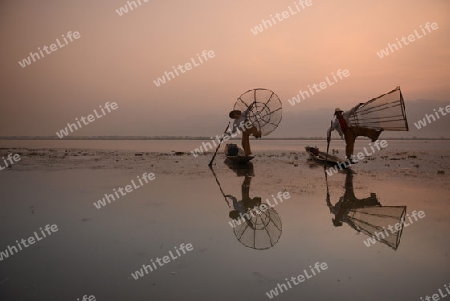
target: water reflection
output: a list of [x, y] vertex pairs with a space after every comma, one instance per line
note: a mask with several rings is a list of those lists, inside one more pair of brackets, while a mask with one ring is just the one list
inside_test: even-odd
[[359, 199], [355, 196], [353, 184], [353, 180], [354, 174], [352, 169], [346, 170], [345, 189], [344, 193], [337, 203], [333, 205], [330, 200], [330, 196], [328, 188], [328, 180], [325, 172], [327, 184], [327, 195], [326, 202], [331, 214], [333, 214], [332, 222], [335, 227], [341, 226], [345, 223], [357, 231], [365, 234], [371, 237], [373, 244], [377, 241], [382, 243], [390, 247], [395, 250], [398, 248], [403, 229], [403, 222], [406, 212], [406, 206], [382, 206], [375, 193], [371, 193], [369, 197]]
[[245, 246], [257, 250], [262, 250], [271, 248], [278, 242], [281, 236], [282, 228], [281, 219], [276, 211], [269, 205], [263, 202], [260, 196], [250, 196], [250, 189], [252, 178], [255, 176], [252, 162], [240, 165], [226, 159], [225, 164], [239, 177], [244, 177], [241, 187], [241, 196], [237, 197], [230, 194], [225, 194], [213, 169], [212, 171], [222, 194], [227, 203], [230, 208], [229, 215], [230, 219], [229, 224], [232, 228], [235, 235], [239, 242]]

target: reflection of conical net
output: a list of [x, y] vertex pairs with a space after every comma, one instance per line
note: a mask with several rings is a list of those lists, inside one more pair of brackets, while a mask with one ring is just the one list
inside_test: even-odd
[[350, 118], [351, 124], [353, 125], [375, 129], [383, 129], [389, 131], [409, 131], [408, 126], [405, 109], [405, 106], [400, 87], [398, 87], [390, 92], [370, 100], [360, 107], [357, 110]]
[[233, 229], [235, 235], [240, 242], [247, 247], [259, 250], [269, 249], [275, 245], [279, 240], [281, 236], [282, 228], [281, 220], [277, 212], [272, 208], [265, 204], [261, 205], [268, 209], [264, 212], [254, 209], [250, 212], [247, 212], [248, 220], [244, 221], [240, 218], [242, 222]]
[[257, 89], [249, 90], [241, 95], [237, 100], [234, 106], [234, 110], [239, 110], [242, 112], [247, 112], [247, 119], [261, 132], [262, 136], [266, 136], [277, 128], [282, 118], [282, 104], [278, 96], [273, 91], [265, 89], [259, 88]]
[[[384, 206], [376, 207], [370, 207], [354, 209], [351, 209], [348, 218], [354, 223], [357, 228], [365, 234], [372, 237], [396, 250], [399, 246], [403, 228], [402, 218], [404, 218], [406, 211], [406, 206]], [[394, 229], [397, 223], [401, 225], [400, 230]], [[392, 232], [387, 228], [391, 225]], [[375, 236], [377, 232], [379, 236]]]

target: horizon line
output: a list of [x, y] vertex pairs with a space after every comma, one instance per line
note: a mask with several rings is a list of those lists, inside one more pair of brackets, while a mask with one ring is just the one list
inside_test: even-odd
[[[211, 138], [206, 136], [157, 136], [123, 135], [103, 135], [101, 136], [67, 136], [62, 139], [55, 136], [0, 136], [0, 140], [211, 140]], [[387, 137], [384, 139], [395, 140], [450, 140], [450, 137], [393, 137], [391, 138]], [[278, 137], [264, 138], [264, 140], [326, 140], [326, 137], [316, 137]], [[233, 138], [228, 140], [238, 141], [242, 139], [239, 138]]]

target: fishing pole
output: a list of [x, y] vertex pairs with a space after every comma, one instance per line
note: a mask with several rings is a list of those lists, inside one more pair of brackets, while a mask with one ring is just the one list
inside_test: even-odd
[[[222, 135], [221, 140], [220, 138], [219, 145], [217, 147], [215, 152], [211, 160], [208, 165], [210, 168], [211, 170], [212, 168], [212, 164], [216, 156], [218, 150], [225, 136], [226, 135]], [[229, 122], [224, 132], [224, 134], [226, 134], [231, 122]]]

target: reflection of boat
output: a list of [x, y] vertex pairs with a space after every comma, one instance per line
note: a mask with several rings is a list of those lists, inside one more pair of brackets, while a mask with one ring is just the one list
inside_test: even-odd
[[324, 152], [319, 151], [318, 147], [314, 147], [306, 146], [305, 148], [306, 152], [310, 155], [310, 158], [319, 163], [323, 164], [332, 165], [336, 165], [340, 163], [344, 166], [348, 166], [343, 164], [347, 163], [347, 162], [340, 159], [339, 157], [331, 155], [328, 155]]
[[225, 149], [224, 151], [227, 158], [228, 159], [236, 163], [242, 163], [240, 164], [246, 163], [253, 159], [255, 157], [253, 156], [246, 156], [243, 149], [239, 148], [236, 144], [232, 144], [230, 143], [225, 145]]
[[[372, 237], [378, 241], [387, 245], [396, 251], [399, 246], [403, 228], [403, 219], [406, 213], [406, 206], [382, 206], [375, 193], [371, 193], [369, 197], [360, 199], [356, 198], [353, 188], [353, 172], [350, 170], [346, 170], [345, 190], [344, 194], [335, 205], [331, 204], [328, 192], [326, 201], [331, 213], [336, 216], [332, 219], [334, 226], [338, 227], [346, 223], [357, 231]], [[395, 231], [391, 231], [394, 227], [398, 227]]]
[[254, 171], [254, 167], [252, 162], [249, 162], [246, 164], [237, 163], [227, 158], [224, 162], [229, 168], [235, 172], [238, 177], [247, 176], [255, 176]]

